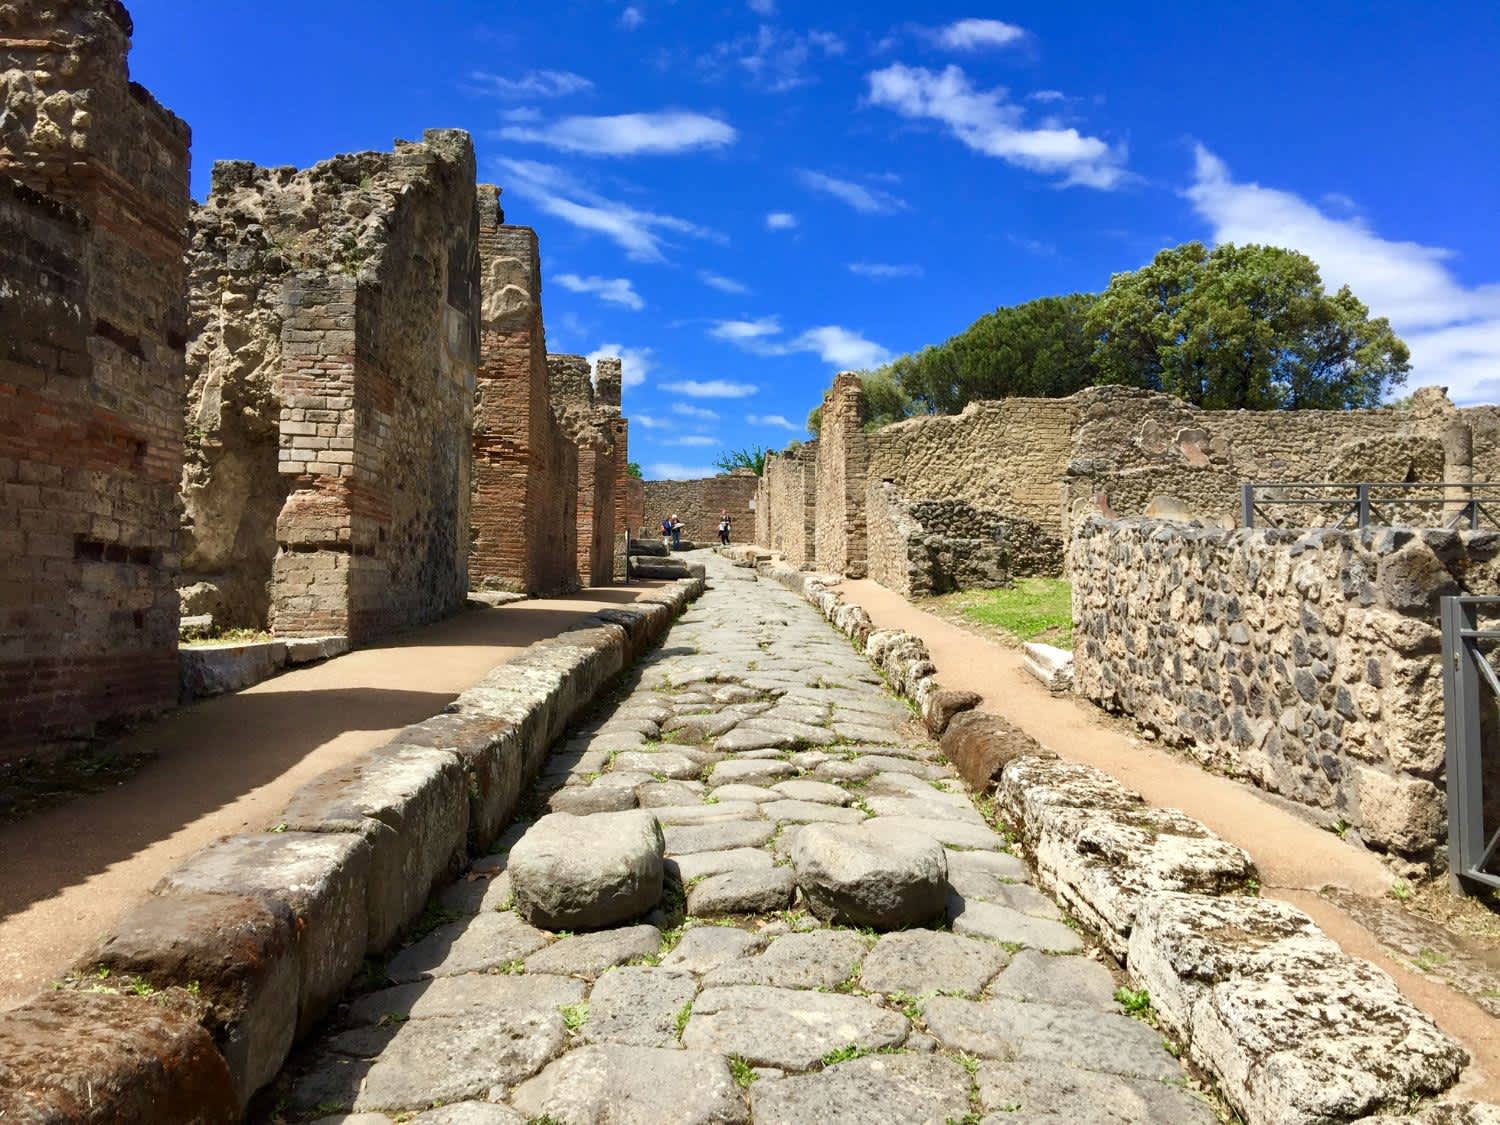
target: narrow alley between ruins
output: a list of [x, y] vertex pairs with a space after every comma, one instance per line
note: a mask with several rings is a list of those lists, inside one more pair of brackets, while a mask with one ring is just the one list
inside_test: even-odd
[[[1027, 869], [866, 660], [797, 595], [717, 556], [707, 558], [710, 587], [595, 715], [553, 751], [535, 788], [528, 814], [428, 908], [426, 931], [367, 976], [261, 1098], [261, 1120], [384, 1122], [921, 1122], [976, 1121], [990, 1112], [1094, 1121], [1102, 1104], [1121, 1122], [1213, 1122], [1218, 1116], [1157, 1030], [1121, 1011], [1114, 977], [1056, 905], [1032, 886]], [[665, 888], [658, 904], [650, 868], [661, 859], [657, 823], [665, 842]]]

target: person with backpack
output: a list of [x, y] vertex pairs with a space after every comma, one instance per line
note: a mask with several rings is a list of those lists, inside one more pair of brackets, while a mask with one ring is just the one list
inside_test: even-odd
[[670, 517], [670, 523], [671, 545], [672, 549], [680, 549], [681, 545], [681, 537], [683, 524], [675, 513]]
[[674, 517], [664, 517], [661, 522], [662, 544], [665, 550], [672, 548], [673, 532], [673, 523]]
[[721, 545], [728, 545], [730, 541], [731, 520], [727, 510], [721, 510], [721, 517], [718, 526], [718, 534]]

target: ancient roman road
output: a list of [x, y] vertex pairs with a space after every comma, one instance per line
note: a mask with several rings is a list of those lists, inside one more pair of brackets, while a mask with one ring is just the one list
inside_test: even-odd
[[[530, 810], [597, 818], [598, 839], [613, 838], [624, 810], [645, 809], [663, 826], [669, 883], [663, 905], [645, 917], [586, 933], [551, 932], [528, 925], [513, 908], [511, 854], [519, 884], [528, 821], [437, 898], [431, 930], [396, 952], [295, 1056], [261, 1112], [276, 1119], [434, 1125], [491, 1122], [944, 1122], [1057, 1120], [1172, 1123], [1216, 1120], [1156, 1030], [1120, 1011], [1114, 977], [1050, 900], [1031, 886], [1028, 872], [866, 661], [791, 591], [709, 556], [710, 588], [595, 716], [552, 753]], [[882, 871], [883, 910], [917, 902], [936, 855], [940, 913], [926, 925], [887, 932], [839, 923], [850, 907], [796, 890], [822, 858], [830, 871], [854, 849], [860, 871]]]

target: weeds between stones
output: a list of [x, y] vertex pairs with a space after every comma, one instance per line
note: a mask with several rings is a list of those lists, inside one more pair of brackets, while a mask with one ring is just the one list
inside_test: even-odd
[[675, 1014], [675, 1032], [679, 1042], [683, 1037], [684, 1033], [692, 1014], [693, 1005], [690, 1000]]
[[589, 1005], [586, 1000], [563, 1006], [558, 1009], [562, 1015], [565, 1027], [570, 1032], [578, 1031], [587, 1021], [589, 1016]]
[[740, 1056], [735, 1055], [727, 1057], [733, 1081], [742, 1089], [747, 1089], [760, 1077], [750, 1065]]

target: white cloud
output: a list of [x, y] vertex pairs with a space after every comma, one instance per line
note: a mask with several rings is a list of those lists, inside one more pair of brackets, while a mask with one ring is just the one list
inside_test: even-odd
[[741, 344], [776, 335], [782, 331], [778, 320], [774, 315], [752, 320], [726, 320], [716, 322], [710, 330], [710, 336]]
[[511, 180], [506, 186], [532, 202], [542, 211], [580, 228], [604, 235], [621, 247], [633, 261], [664, 261], [662, 231], [717, 241], [723, 238], [715, 232], [674, 216], [638, 210], [630, 205], [607, 199], [575, 183], [554, 166], [536, 162], [504, 159], [498, 162], [501, 169]]
[[829, 32], [814, 30], [801, 34], [763, 24], [754, 32], [717, 45], [697, 59], [698, 68], [707, 76], [718, 77], [729, 67], [734, 67], [746, 74], [755, 86], [771, 92], [783, 92], [815, 82], [809, 66], [815, 59], [840, 56], [847, 50], [841, 37]]
[[814, 171], [802, 170], [798, 175], [805, 187], [833, 196], [862, 213], [889, 214], [907, 208], [906, 202], [898, 197], [878, 189], [867, 188], [859, 184]]
[[719, 379], [702, 381], [696, 380], [682, 380], [662, 384], [662, 389], [694, 398], [740, 398], [755, 394], [758, 389], [755, 385]]
[[1024, 125], [1022, 108], [1008, 101], [1004, 89], [985, 91], [974, 88], [962, 68], [950, 65], [940, 72], [896, 63], [868, 75], [870, 102], [910, 119], [930, 119], [945, 125], [961, 142], [973, 150], [1035, 172], [1063, 175], [1062, 184], [1108, 189], [1119, 186], [1126, 177], [1123, 167], [1124, 151], [1101, 140], [1055, 124], [1045, 123], [1039, 128]]
[[1068, 100], [1067, 95], [1058, 90], [1044, 89], [1027, 94], [1028, 100], [1044, 103], [1058, 102]]
[[668, 428], [671, 423], [647, 414], [632, 412], [628, 417], [631, 425], [638, 425], [646, 429]]
[[667, 154], [709, 148], [721, 148], [733, 143], [737, 136], [736, 130], [725, 121], [702, 114], [675, 111], [656, 113], [638, 113], [603, 116], [571, 116], [537, 127], [514, 125], [502, 129], [499, 134], [502, 139], [540, 144], [566, 151], [595, 155]]
[[930, 33], [937, 43], [952, 50], [972, 51], [1011, 45], [1025, 38], [1025, 30], [1017, 26], [993, 19], [967, 18], [934, 30]]
[[652, 347], [633, 348], [617, 343], [602, 343], [585, 357], [593, 366], [601, 357], [614, 357], [622, 360], [622, 386], [628, 388], [643, 384], [654, 363]]
[[690, 404], [677, 402], [671, 405], [671, 411], [678, 415], [705, 421], [717, 421], [721, 415], [710, 409], [698, 407]]
[[639, 7], [630, 5], [623, 10], [619, 18], [619, 25], [626, 30], [633, 30], [641, 26], [645, 19], [644, 15]]
[[767, 426], [781, 428], [794, 432], [801, 432], [805, 427], [795, 424], [780, 414], [760, 415], [751, 414], [747, 416], [747, 422], [752, 425]]
[[645, 302], [633, 288], [632, 280], [625, 278], [610, 279], [597, 276], [581, 276], [569, 273], [555, 275], [554, 281], [571, 292], [593, 294], [604, 301], [622, 305], [637, 311], [645, 308]]
[[719, 439], [708, 435], [689, 434], [680, 436], [667, 440], [664, 444], [688, 447], [711, 447], [719, 444]]
[[1200, 216], [1212, 226], [1215, 241], [1279, 245], [1297, 249], [1314, 259], [1328, 288], [1347, 285], [1375, 316], [1386, 316], [1411, 349], [1413, 363], [1408, 385], [1446, 384], [1456, 402], [1500, 401], [1500, 282], [1469, 288], [1457, 280], [1445, 265], [1454, 252], [1414, 242], [1388, 240], [1375, 233], [1361, 217], [1334, 218], [1295, 194], [1254, 183], [1234, 181], [1225, 163], [1201, 145], [1195, 152], [1194, 183], [1184, 192]]
[[592, 88], [593, 84], [590, 79], [572, 72], [543, 69], [529, 72], [519, 78], [512, 78], [481, 70], [470, 71], [469, 78], [478, 92], [505, 98], [559, 97], [581, 92]]
[[848, 264], [848, 269], [856, 275], [879, 280], [921, 276], [924, 272], [922, 266], [915, 264], [898, 264], [857, 262]]
[[705, 270], [700, 270], [697, 275], [701, 281], [712, 288], [735, 295], [747, 295], [753, 292], [750, 288], [739, 281]]
[[797, 228], [798, 223], [797, 218], [791, 213], [778, 211], [768, 213], [765, 218], [765, 225], [768, 230], [785, 230]]
[[858, 334], [835, 324], [808, 329], [789, 344], [791, 350], [815, 352], [826, 362], [842, 370], [870, 368], [889, 362], [893, 358], [891, 352]]
[[720, 473], [716, 467], [687, 465], [671, 462], [655, 462], [647, 466], [649, 479], [689, 480], [716, 476]]

